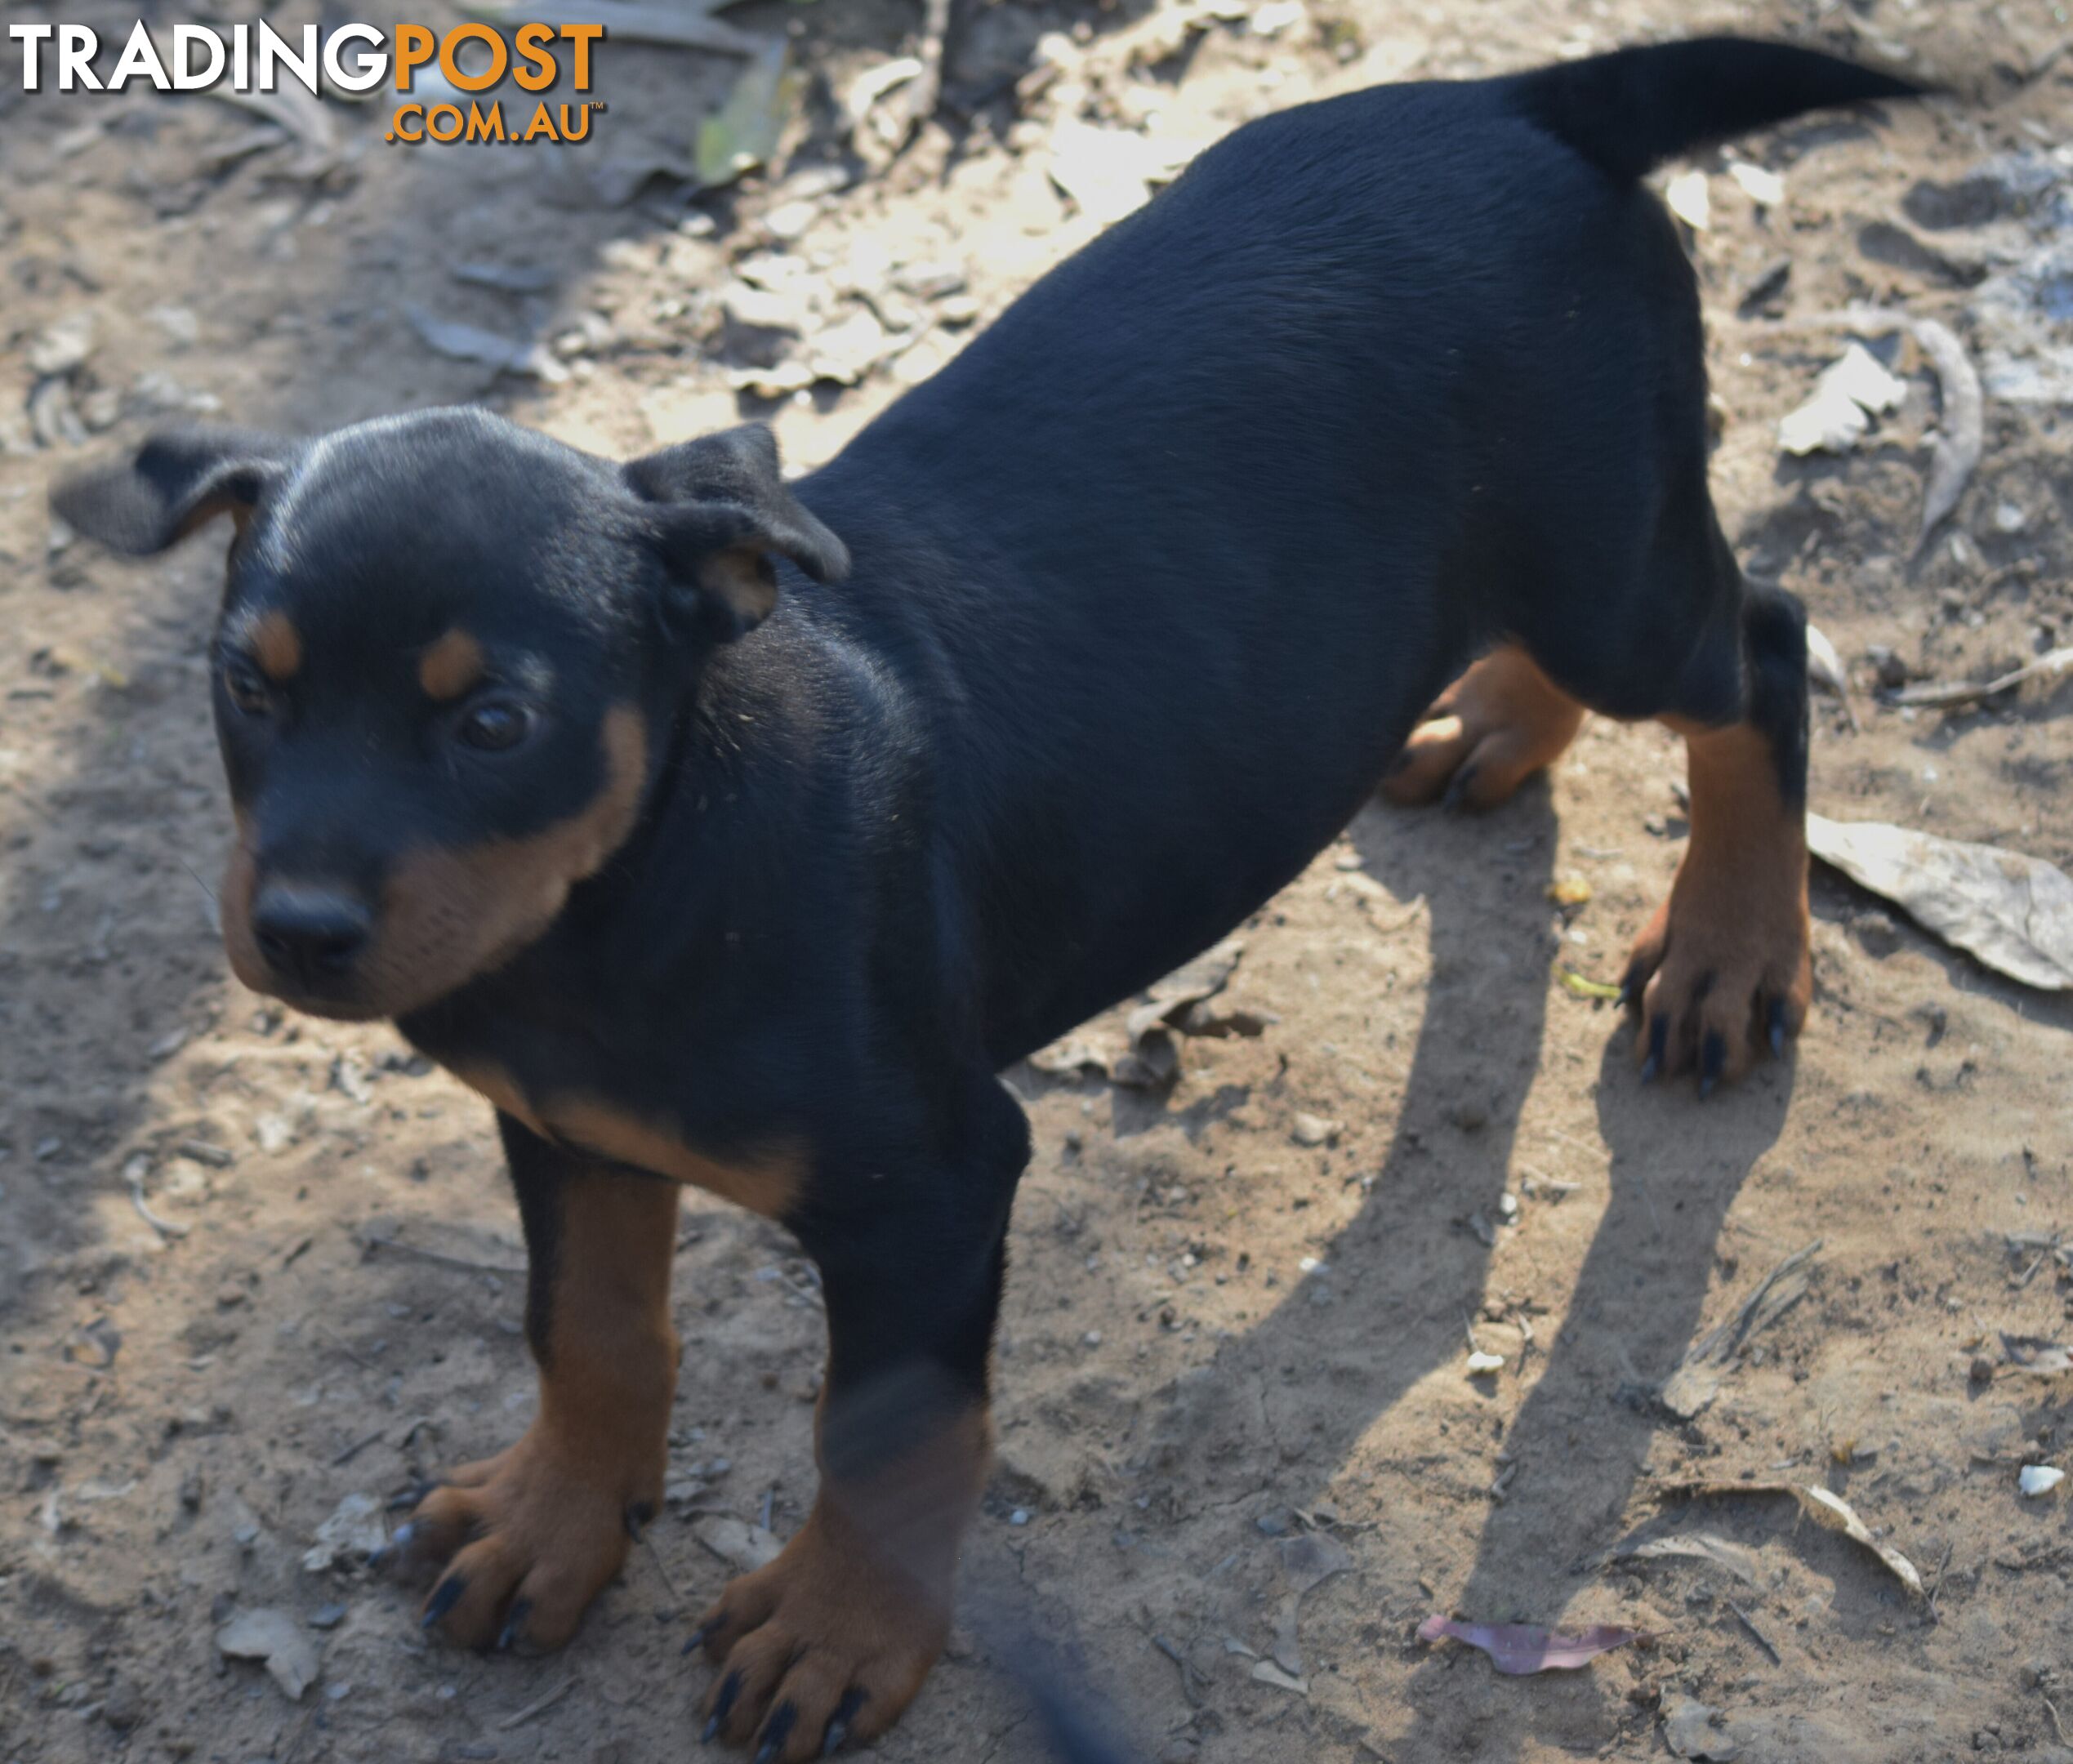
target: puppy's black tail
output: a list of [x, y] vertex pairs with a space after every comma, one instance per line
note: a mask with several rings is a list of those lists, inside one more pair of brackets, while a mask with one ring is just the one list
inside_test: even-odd
[[1659, 163], [1699, 145], [1776, 122], [1809, 110], [1878, 99], [1920, 96], [1930, 89], [1813, 50], [1739, 38], [1711, 37], [1631, 48], [1518, 75], [1510, 83], [1522, 112], [1616, 179], [1637, 180]]

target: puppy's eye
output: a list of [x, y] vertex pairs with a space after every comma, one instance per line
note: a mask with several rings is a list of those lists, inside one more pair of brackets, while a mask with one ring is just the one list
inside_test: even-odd
[[255, 667], [241, 659], [234, 657], [225, 662], [222, 675], [226, 694], [242, 715], [256, 717], [265, 715], [271, 708], [271, 696], [267, 684]]
[[532, 712], [523, 706], [508, 701], [492, 699], [471, 706], [461, 718], [456, 729], [457, 737], [465, 745], [483, 751], [504, 751], [518, 746], [531, 733], [535, 721]]

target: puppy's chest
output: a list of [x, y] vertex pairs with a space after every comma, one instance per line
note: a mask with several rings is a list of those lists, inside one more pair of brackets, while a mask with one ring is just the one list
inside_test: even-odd
[[493, 1022], [429, 1027], [412, 1022], [405, 1031], [423, 1051], [525, 1129], [580, 1156], [631, 1167], [708, 1191], [770, 1218], [782, 1218], [804, 1187], [807, 1162], [803, 1143], [780, 1131], [747, 1137], [724, 1129], [702, 1099], [741, 1096], [736, 1076], [724, 1069], [699, 1071], [693, 1058], [677, 1068], [651, 1048], [568, 1030]]

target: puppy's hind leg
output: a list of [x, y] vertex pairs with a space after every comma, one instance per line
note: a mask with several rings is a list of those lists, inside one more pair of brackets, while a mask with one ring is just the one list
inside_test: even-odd
[[1408, 739], [1382, 785], [1383, 794], [1402, 806], [1442, 800], [1447, 805], [1489, 808], [1508, 799], [1527, 777], [1552, 764], [1575, 738], [1585, 708], [1555, 684], [1519, 645], [1507, 644], [1477, 662], [1435, 700]]
[[1804, 612], [1797, 599], [1780, 590], [1748, 588], [1741, 611], [1741, 716], [1726, 724], [1665, 713], [1661, 719], [1686, 739], [1691, 800], [1691, 837], [1669, 897], [1634, 945], [1622, 995], [1641, 1015], [1636, 1050], [1645, 1080], [1696, 1069], [1701, 1094], [1744, 1072], [1754, 1052], [1767, 1045], [1777, 1055], [1803, 1026], [1812, 998], [1805, 819], [1808, 724]]

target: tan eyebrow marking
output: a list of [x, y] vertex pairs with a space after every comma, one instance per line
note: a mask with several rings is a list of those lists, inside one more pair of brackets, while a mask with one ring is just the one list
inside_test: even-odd
[[449, 702], [460, 697], [482, 678], [484, 670], [484, 653], [478, 640], [466, 630], [457, 626], [447, 631], [425, 650], [419, 662], [418, 676], [422, 690], [435, 701]]
[[299, 671], [304, 659], [303, 644], [298, 630], [285, 613], [277, 609], [265, 612], [252, 625], [249, 639], [252, 654], [262, 673], [278, 684], [290, 679]]

